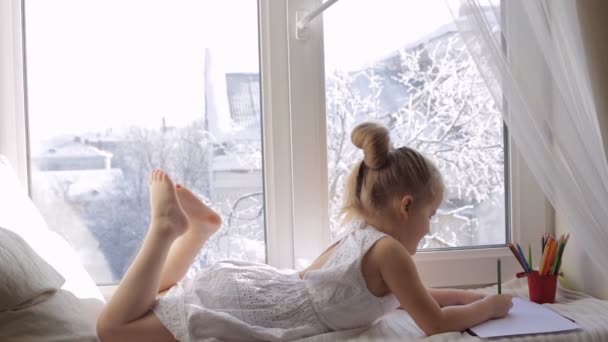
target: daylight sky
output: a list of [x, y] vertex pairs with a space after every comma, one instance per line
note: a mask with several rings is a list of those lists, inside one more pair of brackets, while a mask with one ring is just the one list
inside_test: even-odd
[[[204, 50], [209, 47], [213, 52], [216, 67], [227, 72], [258, 72], [257, 5], [255, 0], [26, 0], [26, 28], [30, 135], [34, 140], [62, 134], [76, 134], [88, 131], [118, 130], [127, 125], [159, 126], [163, 115], [170, 125], [181, 125], [201, 116], [204, 108], [203, 95]], [[407, 43], [429, 34], [452, 19], [443, 0], [341, 0], [324, 12], [326, 68], [353, 68], [379, 58]]]

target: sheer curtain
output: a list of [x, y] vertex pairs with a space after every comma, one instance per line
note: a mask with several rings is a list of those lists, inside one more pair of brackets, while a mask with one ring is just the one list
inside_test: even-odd
[[8, 158], [17, 173], [23, 187], [27, 187], [28, 183], [27, 174], [27, 161], [25, 141], [26, 132], [25, 121], [24, 85], [23, 60], [22, 21], [21, 19], [22, 5], [21, 0], [0, 0], [0, 153]]
[[575, 0], [503, 0], [502, 6], [497, 0], [446, 0], [458, 28], [489, 88], [497, 104], [502, 105], [504, 118], [513, 142], [518, 146], [525, 161], [559, 216], [564, 219], [568, 229], [604, 276], [608, 276], [608, 167], [598, 115], [608, 115], [598, 111], [594, 98], [588, 63]]

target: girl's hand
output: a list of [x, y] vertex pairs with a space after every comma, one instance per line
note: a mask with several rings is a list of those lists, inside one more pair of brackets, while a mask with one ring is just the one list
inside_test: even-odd
[[489, 302], [491, 306], [492, 310], [491, 318], [494, 319], [501, 318], [506, 316], [513, 305], [512, 302], [512, 295], [506, 294], [494, 294], [485, 298], [484, 300]]

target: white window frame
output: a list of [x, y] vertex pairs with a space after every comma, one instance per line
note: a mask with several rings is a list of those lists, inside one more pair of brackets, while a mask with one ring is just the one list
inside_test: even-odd
[[327, 158], [325, 122], [325, 83], [323, 69], [324, 64], [323, 55], [322, 20], [311, 21], [309, 29], [312, 39], [299, 41], [295, 37], [295, 26], [297, 11], [311, 11], [322, 3], [317, 0], [296, 0], [282, 1], [260, 0], [260, 25], [262, 100], [262, 110], [264, 114], [264, 160], [267, 230], [268, 263], [274, 266], [301, 269], [313, 260], [330, 242], [327, 178]]
[[[273, 193], [268, 187], [273, 181], [272, 175], [278, 171], [272, 163], [265, 163], [267, 192], [291, 204], [291, 211], [278, 211], [271, 201], [267, 201], [268, 230], [272, 231], [273, 218], [281, 217], [283, 222], [292, 222], [292, 228], [290, 232], [277, 229], [268, 237], [269, 263], [278, 266], [301, 268], [324, 249], [329, 243], [327, 176], [327, 159], [324, 95], [324, 86], [322, 20], [321, 15], [310, 23], [308, 40], [295, 39], [295, 20], [297, 12], [310, 12], [321, 4], [321, 0], [289, 0], [285, 3], [268, 0], [261, 0], [261, 25], [273, 33], [276, 40], [269, 41], [263, 30], [260, 36], [262, 47], [262, 69], [263, 77], [265, 90], [282, 90], [283, 100], [266, 94], [263, 101], [266, 119], [276, 120], [280, 115], [273, 109], [289, 107], [290, 118], [282, 118], [291, 124], [265, 123], [266, 137], [282, 137], [283, 148], [289, 147], [289, 155], [268, 155], [268, 140], [264, 141], [267, 147], [265, 158], [291, 165], [292, 187], [282, 193], [275, 183]], [[421, 252], [414, 256], [423, 280], [428, 286], [457, 286], [495, 283], [497, 278], [496, 271], [496, 258], [502, 258], [503, 280], [520, 271], [520, 267], [507, 247]], [[540, 254], [540, 238], [542, 232], [553, 232], [553, 209], [522, 159], [517, 148], [507, 136], [509, 166], [508, 175], [510, 179], [508, 204], [511, 239], [525, 247], [530, 244], [537, 261]], [[517, 27], [518, 16], [509, 14], [514, 3], [506, 1], [503, 10], [506, 27]], [[268, 60], [268, 54], [279, 46], [288, 59], [286, 64], [280, 63], [280, 70], [275, 69], [277, 62]], [[292, 250], [270, 248], [274, 244], [281, 245], [281, 241], [294, 241], [289, 246]], [[511, 46], [509, 52], [526, 51], [523, 47]], [[265, 17], [264, 8], [273, 13], [272, 18]], [[273, 263], [277, 260], [291, 260], [293, 265], [283, 262]], [[284, 107], [271, 107], [278, 100]], [[284, 80], [289, 80], [289, 90], [285, 90]], [[286, 134], [285, 129], [291, 129], [291, 137]], [[293, 240], [282, 240], [290, 235]], [[290, 164], [283, 158], [292, 158]]]
[[[295, 12], [312, 10], [321, 4], [321, 0], [291, 0], [285, 1], [259, 0], [260, 32], [260, 63], [262, 91], [265, 189], [268, 263], [279, 268], [302, 268], [330, 244], [328, 212], [326, 131], [325, 126], [325, 82], [323, 68], [322, 18], [318, 17], [310, 23], [308, 40], [295, 40]], [[0, 152], [11, 161], [24, 187], [28, 187], [27, 106], [22, 13], [22, 0], [0, 1]], [[496, 283], [496, 258], [503, 258], [503, 280], [519, 271], [519, 267], [507, 247], [496, 248], [418, 253], [415, 257], [422, 277], [428, 286], [453, 286]], [[510, 215], [512, 240], [526, 245], [531, 242], [534, 255], [540, 255], [538, 239], [544, 231], [552, 231], [553, 213], [550, 205], [517, 151], [517, 147], [510, 144]], [[507, 8], [507, 23], [516, 20], [516, 16], [509, 16]], [[517, 47], [511, 47], [511, 51], [517, 51]]]

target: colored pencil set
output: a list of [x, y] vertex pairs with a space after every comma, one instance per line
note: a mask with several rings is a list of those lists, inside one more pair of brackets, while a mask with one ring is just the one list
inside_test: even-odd
[[[542, 255], [538, 270], [539, 275], [558, 275], [560, 269], [562, 260], [562, 256], [570, 235], [561, 235], [559, 239], [554, 238], [552, 234], [545, 233], [541, 239], [542, 245]], [[531, 246], [528, 244], [528, 258], [527, 260], [520, 245], [509, 243], [508, 246], [524, 270], [526, 274], [532, 273], [534, 270], [532, 263], [532, 257]]]
[[544, 234], [542, 241], [542, 254], [541, 263], [539, 267], [539, 275], [557, 275], [561, 266], [563, 252], [568, 241], [570, 234], [560, 236], [559, 240], [556, 240], [551, 234]]

